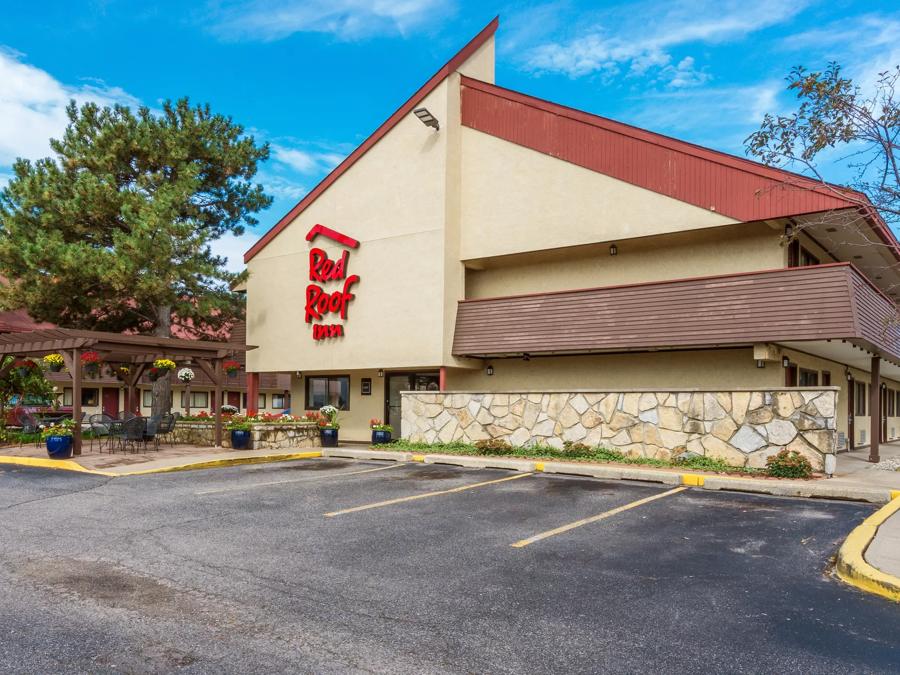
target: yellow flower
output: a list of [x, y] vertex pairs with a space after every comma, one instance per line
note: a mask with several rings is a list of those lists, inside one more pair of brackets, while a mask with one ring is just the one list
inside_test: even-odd
[[64, 364], [64, 360], [62, 355], [58, 353], [52, 353], [43, 357], [44, 363], [49, 366], [56, 365], [62, 366]]
[[154, 361], [153, 366], [158, 369], [163, 370], [174, 370], [176, 367], [176, 363], [169, 359], [162, 358]]

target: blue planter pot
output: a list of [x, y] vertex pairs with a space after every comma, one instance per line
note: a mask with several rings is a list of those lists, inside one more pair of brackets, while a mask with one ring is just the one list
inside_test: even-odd
[[372, 444], [385, 444], [390, 443], [392, 437], [391, 432], [382, 430], [372, 430], [372, 438], [371, 440]]
[[72, 457], [73, 451], [73, 436], [51, 436], [46, 439], [46, 445], [49, 457], [52, 459], [68, 459]]
[[250, 445], [251, 435], [250, 431], [244, 430], [231, 430], [231, 441], [232, 449], [238, 450], [239, 449], [247, 449]]
[[332, 429], [324, 428], [320, 429], [321, 447], [338, 447], [338, 429]]

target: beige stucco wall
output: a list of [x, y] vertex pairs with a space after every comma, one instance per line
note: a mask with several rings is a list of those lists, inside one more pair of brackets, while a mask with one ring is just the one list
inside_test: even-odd
[[783, 386], [783, 372], [772, 365], [760, 370], [755, 367], [752, 348], [609, 354], [534, 358], [527, 362], [520, 359], [493, 360], [494, 376], [488, 376], [484, 369], [472, 370], [449, 369], [447, 375], [447, 388], [454, 390], [482, 391], [545, 389], [550, 390], [660, 388], [704, 388], [725, 390], [736, 387], [749, 387], [767, 388]]
[[462, 257], [469, 259], [631, 238], [721, 225], [736, 222], [726, 216], [679, 201], [469, 128], [462, 128], [462, 150], [465, 169], [462, 178]]
[[642, 282], [773, 269], [783, 266], [783, 248], [780, 244], [780, 233], [763, 222], [733, 225], [617, 242], [617, 256], [610, 256], [608, 244], [503, 257], [481, 262], [478, 266], [485, 269], [466, 269], [466, 297], [475, 298]]
[[[449, 355], [453, 315], [446, 307], [462, 296], [464, 279], [458, 252], [458, 222], [459, 158], [459, 75], [454, 73], [420, 102], [438, 118], [442, 129], [437, 132], [423, 125], [414, 115], [407, 115], [249, 262], [247, 287], [248, 343], [259, 346], [247, 355], [248, 371], [269, 371], [355, 369], [371, 367], [398, 368], [440, 364]], [[347, 272], [361, 277], [352, 290], [356, 297], [349, 306], [343, 338], [314, 342], [304, 316], [309, 250], [313, 244], [337, 259], [344, 249], [321, 237], [311, 244], [304, 239], [309, 229], [319, 223], [359, 240], [360, 247], [351, 252]], [[480, 79], [493, 80], [493, 40], [489, 40], [458, 71]], [[339, 289], [341, 282], [330, 282], [325, 290]], [[397, 336], [416, 337], [398, 341]]]
[[[339, 417], [340, 426], [339, 437], [342, 441], [367, 442], [371, 440], [369, 421], [374, 418], [384, 419], [385, 389], [386, 377], [378, 377], [376, 369], [365, 369], [363, 370], [343, 370], [304, 372], [302, 377], [293, 376], [291, 384], [292, 402], [292, 411], [296, 416], [307, 410], [305, 394], [306, 379], [312, 376], [323, 375], [348, 375], [350, 380], [349, 410], [341, 411]], [[370, 378], [372, 382], [372, 394], [364, 396], [360, 394], [362, 378]]]

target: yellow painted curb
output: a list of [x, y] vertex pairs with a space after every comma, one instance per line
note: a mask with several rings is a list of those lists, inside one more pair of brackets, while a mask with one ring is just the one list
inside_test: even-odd
[[0, 464], [7, 464], [64, 470], [109, 477], [120, 477], [142, 475], [200, 469], [223, 467], [238, 465], [317, 458], [322, 456], [322, 451], [309, 451], [307, 452], [231, 458], [190, 463], [175, 466], [147, 469], [121, 473], [117, 472], [93, 470], [84, 467], [72, 460], [55, 460], [39, 458], [0, 456]]
[[322, 451], [309, 451], [309, 452], [230, 458], [185, 464], [175, 466], [141, 470], [131, 472], [106, 474], [117, 476], [131, 476], [173, 472], [179, 471], [222, 467], [249, 464], [286, 461], [303, 459], [318, 458], [322, 456]]
[[696, 474], [682, 474], [681, 479], [683, 485], [694, 486], [703, 486], [705, 481], [705, 476]]
[[899, 498], [900, 498], [900, 490], [892, 490], [890, 493], [890, 499], [893, 500]]
[[413, 454], [410, 459], [414, 462], [424, 462], [425, 460], [425, 456], [420, 454]]
[[4, 464], [45, 468], [78, 472], [99, 475], [116, 475], [105, 472], [87, 469], [76, 462], [72, 460], [55, 460], [47, 458], [15, 457], [16, 456], [0, 456], [0, 464]]
[[900, 578], [894, 576], [877, 569], [865, 560], [864, 555], [876, 534], [878, 529], [887, 519], [900, 510], [900, 499], [895, 498], [886, 505], [870, 516], [851, 532], [838, 552], [836, 566], [837, 575], [844, 581], [864, 591], [900, 602]]
[[534, 461], [534, 471], [539, 472], [544, 472], [545, 465], [544, 462], [540, 461], [536, 461], [535, 463]]

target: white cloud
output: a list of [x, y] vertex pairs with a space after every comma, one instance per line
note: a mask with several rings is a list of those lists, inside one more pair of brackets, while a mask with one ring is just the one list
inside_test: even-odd
[[329, 171], [342, 161], [344, 156], [331, 151], [308, 150], [295, 147], [290, 147], [274, 142], [271, 146], [273, 159], [302, 174], [315, 174]]
[[454, 12], [456, 3], [427, 0], [256, 0], [249, 2], [239, 2], [232, 0], [216, 5], [213, 15], [212, 31], [221, 38], [230, 40], [251, 39], [270, 41], [282, 39], [295, 33], [308, 32], [331, 34], [341, 39], [350, 40], [385, 34], [405, 35], [426, 25], [432, 24]]
[[67, 124], [65, 109], [71, 98], [80, 104], [89, 101], [94, 101], [102, 105], [117, 103], [135, 106], [140, 102], [119, 87], [107, 87], [103, 82], [95, 80], [88, 84], [68, 85], [60, 82], [43, 70], [23, 62], [21, 53], [6, 49], [0, 48], [0, 166], [11, 164], [16, 157], [35, 159], [50, 155], [49, 138], [60, 136]]
[[[837, 60], [845, 70], [864, 91], [871, 91], [877, 81], [879, 73], [893, 69], [900, 64], [900, 15], [885, 15], [873, 13], [855, 17], [850, 17], [785, 38], [780, 45], [785, 50], [799, 52], [803, 59], [802, 65], [812, 70], [820, 69], [826, 61]], [[811, 63], [810, 58], [817, 60]]]
[[788, 3], [781, 0], [760, 0], [751, 4], [738, 0], [703, 0], [662, 5], [658, 3], [640, 3], [621, 6], [608, 12], [592, 15], [577, 25], [586, 26], [572, 39], [548, 41], [524, 52], [523, 66], [528, 70], [539, 73], [560, 73], [573, 78], [596, 74], [608, 79], [622, 74], [637, 75], [656, 73], [674, 88], [703, 84], [710, 76], [695, 68], [692, 56], [673, 65], [672, 48], [693, 44], [713, 44], [744, 37], [756, 31], [787, 21], [803, 10], [810, 0], [799, 0]]
[[241, 272], [245, 267], [243, 260], [244, 253], [251, 248], [260, 238], [261, 234], [247, 230], [242, 236], [227, 235], [211, 243], [211, 248], [214, 254], [220, 256], [227, 258], [227, 263], [225, 267], [228, 271], [236, 273]]
[[294, 182], [287, 178], [261, 171], [256, 177], [256, 182], [261, 183], [266, 193], [277, 199], [285, 199], [297, 201], [303, 197], [308, 191], [306, 187]]

